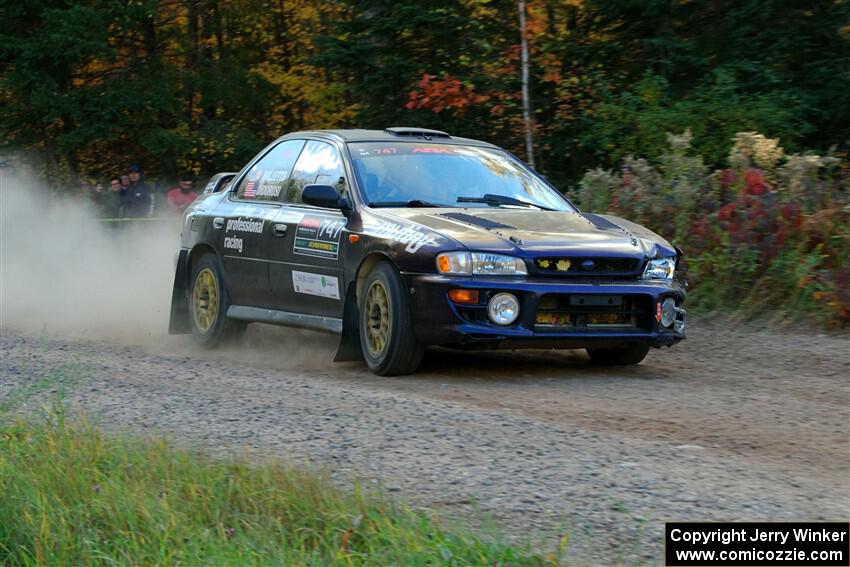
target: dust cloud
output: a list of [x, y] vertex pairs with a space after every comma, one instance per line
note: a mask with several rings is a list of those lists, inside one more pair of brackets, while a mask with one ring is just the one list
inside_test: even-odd
[[7, 171], [0, 187], [0, 327], [51, 336], [71, 336], [82, 338], [132, 340], [166, 334], [175, 257], [179, 244], [179, 219], [169, 222], [140, 222], [131, 226], [119, 226], [99, 220], [92, 205], [80, 197], [50, 194], [41, 183]]
[[298, 367], [331, 368], [337, 339], [322, 334], [257, 324], [251, 325], [241, 341], [212, 351], [197, 347], [189, 335], [169, 336], [167, 332], [176, 257], [179, 246], [180, 220], [140, 222], [116, 227], [99, 219], [93, 206], [82, 197], [50, 194], [42, 182], [7, 169], [0, 171], [0, 331], [30, 334], [53, 338], [100, 341], [135, 346], [167, 356], [185, 355], [229, 363], [244, 363], [262, 367], [284, 369]]

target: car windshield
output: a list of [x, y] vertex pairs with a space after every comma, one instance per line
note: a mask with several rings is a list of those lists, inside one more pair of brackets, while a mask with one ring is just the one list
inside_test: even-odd
[[349, 143], [356, 178], [370, 207], [407, 206], [538, 208], [548, 210], [574, 211], [566, 199], [511, 156], [502, 150], [472, 146], [408, 142], [395, 143], [377, 142]]

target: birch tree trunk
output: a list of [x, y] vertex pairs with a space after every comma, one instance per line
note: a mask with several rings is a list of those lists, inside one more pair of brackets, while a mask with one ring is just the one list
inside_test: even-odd
[[534, 169], [534, 161], [532, 132], [533, 126], [531, 111], [531, 104], [529, 88], [529, 62], [528, 45], [526, 33], [526, 0], [518, 0], [521, 43], [522, 91], [522, 107], [525, 133], [526, 157], [528, 164]]

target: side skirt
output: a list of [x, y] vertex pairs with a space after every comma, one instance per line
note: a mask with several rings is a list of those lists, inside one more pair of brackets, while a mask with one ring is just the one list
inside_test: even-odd
[[226, 316], [229, 318], [252, 322], [258, 322], [305, 329], [336, 334], [341, 334], [343, 329], [343, 319], [339, 318], [327, 317], [245, 306], [233, 305], [228, 308]]

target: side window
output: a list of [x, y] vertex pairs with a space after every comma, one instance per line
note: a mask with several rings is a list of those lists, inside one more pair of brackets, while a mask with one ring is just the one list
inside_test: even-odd
[[281, 194], [283, 188], [289, 178], [296, 160], [305, 144], [305, 140], [288, 140], [277, 145], [272, 150], [256, 163], [241, 181], [236, 193], [238, 198], [249, 200], [277, 200]]
[[292, 203], [301, 203], [301, 193], [304, 186], [311, 184], [324, 184], [334, 186], [341, 195], [346, 189], [345, 172], [339, 151], [332, 145], [324, 142], [314, 141], [309, 141], [298, 159], [291, 177], [286, 185], [286, 189], [283, 193], [282, 200]]

